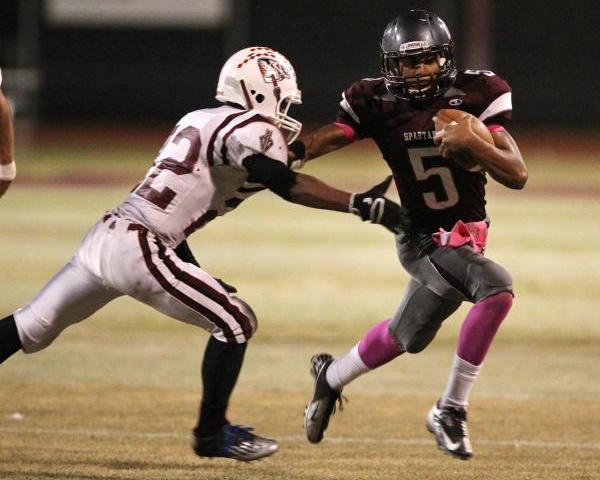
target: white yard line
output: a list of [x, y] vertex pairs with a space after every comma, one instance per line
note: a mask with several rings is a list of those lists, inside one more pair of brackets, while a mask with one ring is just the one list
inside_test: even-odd
[[[37, 434], [121, 438], [125, 437], [140, 438], [170, 438], [181, 439], [188, 438], [191, 434], [185, 434], [181, 432], [146, 432], [103, 430], [64, 429], [25, 428], [11, 427], [0, 427], [0, 433]], [[558, 442], [549, 442], [514, 439], [499, 440], [475, 438], [473, 443], [484, 445], [522, 447], [544, 449], [600, 449], [600, 443]], [[390, 444], [413, 445], [432, 445], [432, 439], [421, 438], [365, 437], [327, 437], [324, 443], [349, 444]], [[283, 443], [303, 443], [308, 441], [303, 435], [277, 437]]]

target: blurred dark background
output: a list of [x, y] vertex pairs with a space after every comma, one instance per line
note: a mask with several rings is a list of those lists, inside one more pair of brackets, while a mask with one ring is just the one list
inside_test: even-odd
[[406, 1], [378, 0], [305, 0], [293, 2], [274, 0], [101, 0], [1, 0], [0, 5], [0, 64], [4, 79], [2, 87], [12, 101], [19, 117], [44, 122], [65, 121], [151, 123], [173, 123], [185, 112], [213, 104], [215, 86], [222, 62], [237, 49], [252, 45], [266, 45], [285, 53], [296, 68], [305, 103], [295, 115], [309, 125], [333, 119], [341, 91], [356, 79], [379, 76], [378, 42], [387, 22], [405, 9], [419, 7], [432, 9], [445, 19], [454, 35], [460, 68], [491, 69], [506, 79], [513, 86], [514, 122], [525, 126], [572, 127], [597, 127], [600, 123], [600, 105], [594, 94], [599, 86], [600, 67], [596, 57], [600, 47], [600, 36], [597, 31], [600, 9], [596, 0], [555, 1], [489, 0]]

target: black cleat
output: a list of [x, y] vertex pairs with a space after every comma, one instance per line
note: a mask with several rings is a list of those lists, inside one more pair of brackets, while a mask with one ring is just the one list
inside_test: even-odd
[[326, 379], [326, 372], [329, 366], [334, 360], [330, 354], [322, 353], [313, 356], [311, 359], [311, 373], [315, 380], [315, 387], [312, 399], [305, 411], [305, 430], [307, 438], [311, 443], [319, 443], [323, 438], [324, 433], [328, 426], [331, 415], [336, 412], [336, 402], [338, 402], [340, 407], [340, 411], [343, 410], [343, 398], [340, 392], [336, 391], [329, 386]]
[[467, 427], [467, 414], [465, 409], [460, 407], [449, 407], [439, 408], [439, 400], [432, 408], [429, 413], [427, 419], [427, 429], [434, 435], [439, 448], [446, 453], [463, 460], [469, 460], [473, 455]]
[[201, 437], [194, 432], [193, 441], [193, 448], [195, 453], [201, 457], [220, 457], [233, 459], [247, 462], [260, 459], [274, 454], [279, 449], [277, 441], [259, 436], [252, 433], [253, 428], [237, 425], [225, 424], [219, 432], [211, 436]]

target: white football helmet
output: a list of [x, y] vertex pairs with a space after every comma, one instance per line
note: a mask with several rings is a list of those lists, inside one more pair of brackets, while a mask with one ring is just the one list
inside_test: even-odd
[[223, 102], [231, 102], [248, 109], [254, 109], [270, 119], [286, 134], [288, 144], [294, 141], [299, 134], [302, 127], [301, 123], [287, 115], [291, 104], [301, 104], [301, 91], [298, 89], [295, 72], [290, 62], [281, 53], [266, 47], [250, 47], [237, 52], [228, 59], [221, 70], [217, 87], [216, 100]]

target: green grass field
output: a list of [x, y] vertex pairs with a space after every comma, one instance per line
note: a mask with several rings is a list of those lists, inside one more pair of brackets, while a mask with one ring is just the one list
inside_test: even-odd
[[[487, 255], [505, 265], [513, 275], [517, 297], [513, 310], [500, 331], [472, 397], [469, 424], [476, 457], [465, 463], [440, 454], [424, 427], [425, 415], [445, 384], [465, 306], [449, 319], [432, 346], [417, 356], [406, 355], [350, 385], [345, 392], [351, 403], [333, 418], [326, 440], [319, 447], [306, 443], [302, 428], [302, 413], [312, 387], [308, 360], [314, 352], [345, 353], [370, 325], [393, 314], [408, 279], [395, 257], [393, 238], [381, 227], [364, 225], [352, 216], [305, 209], [286, 203], [264, 192], [191, 237], [190, 244], [205, 269], [235, 285], [259, 315], [259, 331], [251, 343], [230, 411], [231, 420], [256, 426], [258, 432], [280, 439], [281, 451], [272, 458], [251, 464], [196, 458], [189, 447], [189, 434], [195, 420], [200, 391], [200, 365], [206, 333], [167, 318], [129, 299], [117, 300], [81, 324], [70, 328], [45, 351], [29, 356], [19, 353], [0, 367], [0, 478], [5, 479], [382, 479], [600, 479], [600, 252], [600, 163], [590, 154], [558, 159], [549, 152], [526, 152], [531, 178], [526, 190], [517, 192], [490, 185], [488, 198], [492, 224]], [[107, 141], [98, 145], [29, 148], [19, 151], [19, 179], [0, 203], [0, 266], [1, 278], [0, 317], [28, 302], [51, 275], [70, 258], [88, 227], [123, 198], [145, 169], [159, 144], [120, 146]], [[386, 174], [384, 165], [370, 149], [354, 148], [305, 168], [335, 185], [362, 190]]]

